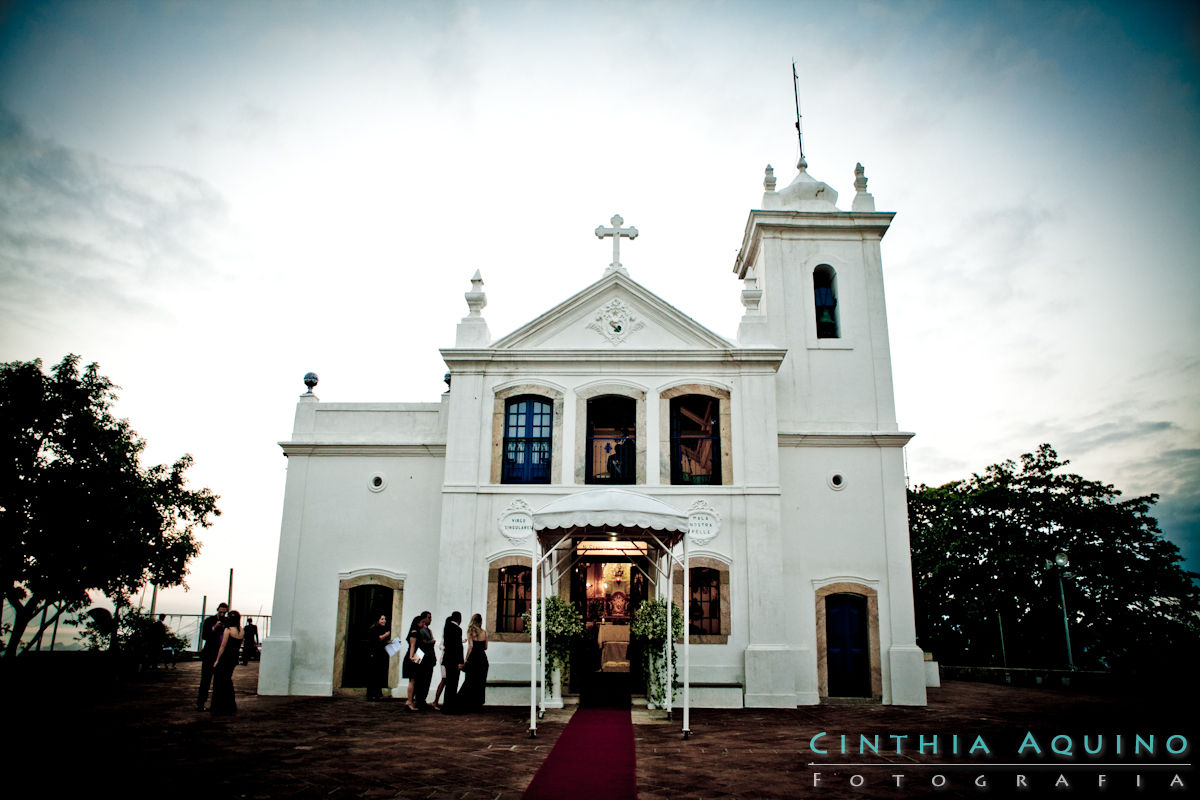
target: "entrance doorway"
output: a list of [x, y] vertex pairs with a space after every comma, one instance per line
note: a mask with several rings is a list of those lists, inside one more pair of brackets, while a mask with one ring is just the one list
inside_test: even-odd
[[629, 707], [633, 691], [643, 691], [640, 650], [631, 634], [632, 620], [637, 609], [651, 594], [651, 584], [646, 575], [651, 569], [645, 554], [645, 546], [627, 541], [613, 542], [610, 547], [595, 547], [596, 542], [580, 542], [576, 548], [577, 561], [570, 571], [570, 599], [585, 622], [584, 638], [572, 651], [570, 691], [579, 693], [581, 705], [595, 707]]
[[851, 593], [838, 593], [825, 596], [828, 679], [828, 697], [868, 697], [872, 696], [867, 597]]
[[344, 666], [342, 672], [341, 688], [363, 688], [367, 686], [369, 649], [368, 630], [383, 615], [391, 619], [393, 604], [393, 589], [380, 585], [368, 584], [350, 588], [348, 595], [348, 612], [346, 628]]

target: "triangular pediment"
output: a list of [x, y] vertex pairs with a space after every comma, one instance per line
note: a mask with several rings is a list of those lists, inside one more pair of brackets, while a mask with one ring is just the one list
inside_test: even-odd
[[613, 272], [513, 332], [494, 342], [491, 347], [501, 349], [584, 349], [609, 350], [625, 348], [636, 349], [727, 349], [736, 345], [702, 325], [621, 272]]

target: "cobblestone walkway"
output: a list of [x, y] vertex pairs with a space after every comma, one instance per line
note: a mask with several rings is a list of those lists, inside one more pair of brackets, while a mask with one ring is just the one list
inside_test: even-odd
[[[235, 675], [238, 715], [219, 719], [192, 710], [200, 666], [193, 663], [97, 687], [88, 685], [87, 675], [46, 686], [7, 686], [5, 762], [31, 775], [33, 797], [114, 787], [125, 796], [236, 798], [455, 798], [459, 800], [517, 800], [564, 728], [570, 712], [551, 712], [529, 740], [527, 708], [489, 709], [472, 716], [406, 712], [402, 701], [366, 702], [359, 698], [257, 697], [257, 664], [239, 668]], [[1185, 698], [1105, 697], [1047, 689], [1024, 689], [952, 681], [931, 692], [927, 708], [905, 708], [870, 705], [804, 707], [787, 710], [693, 710], [691, 740], [683, 741], [678, 726], [636, 711], [634, 728], [638, 797], [720, 800], [763, 798], [1039, 797], [1063, 773], [1072, 781], [1070, 796], [1133, 797], [1133, 767], [1153, 761], [1179, 765], [1173, 770], [1138, 768], [1146, 785], [1139, 798], [1165, 796], [1170, 774], [1179, 773], [1193, 796], [1198, 787], [1189, 755], [1167, 757], [1165, 737], [1180, 733], [1193, 743], [1196, 726]], [[1069, 759], [1049, 752], [1052, 737], [1070, 735], [1078, 752], [1085, 734], [1107, 736], [1106, 760], [1115, 760], [1115, 734], [1124, 735], [1126, 769], [1107, 769], [1108, 791], [1098, 793], [1095, 757]], [[1133, 736], [1155, 734], [1157, 756], [1132, 759]], [[858, 753], [859, 734], [881, 736], [881, 754]], [[1015, 757], [1022, 740], [1031, 731], [1045, 754]], [[939, 735], [939, 753], [919, 752], [919, 736]], [[992, 755], [965, 754], [975, 736], [983, 737]], [[1017, 794], [1012, 783], [1022, 771], [1035, 791]], [[983, 773], [992, 786], [986, 793], [972, 784]], [[960, 754], [948, 753], [954, 733], [960, 735]], [[841, 734], [847, 734], [849, 752], [838, 753]], [[1022, 761], [1022, 770], [991, 765]], [[932, 782], [940, 773], [948, 783], [939, 790]], [[895, 735], [908, 736], [896, 754]], [[902, 788], [894, 787], [895, 774], [903, 775]], [[837, 767], [837, 763], [862, 763], [864, 767]], [[864, 786], [850, 785], [858, 774]]]

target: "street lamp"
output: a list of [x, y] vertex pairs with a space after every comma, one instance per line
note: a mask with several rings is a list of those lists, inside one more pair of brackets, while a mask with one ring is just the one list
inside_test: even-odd
[[1073, 658], [1069, 631], [1068, 616], [1062, 579], [1066, 568], [1069, 567], [1069, 559], [1066, 553], [1059, 552], [1055, 554], [1053, 563], [1046, 559], [1046, 569], [1053, 568], [1057, 576], [1060, 590], [1060, 598], [1063, 615], [1064, 630], [1068, 662], [1069, 670], [1076, 670]]

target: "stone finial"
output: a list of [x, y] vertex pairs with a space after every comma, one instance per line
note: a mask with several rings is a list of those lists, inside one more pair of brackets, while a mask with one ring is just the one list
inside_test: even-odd
[[865, 169], [861, 163], [857, 163], [854, 171], [855, 175], [854, 185], [856, 192], [852, 205], [852, 211], [869, 212], [875, 212], [875, 205], [873, 196], [866, 191], [867, 185], [867, 179], [865, 175]]
[[806, 171], [808, 165], [806, 159], [801, 155], [797, 163], [797, 170], [802, 173]]
[[477, 270], [471, 280], [472, 287], [471, 291], [464, 294], [467, 303], [470, 311], [469, 317], [480, 317], [480, 312], [487, 304], [486, 294], [483, 290], [483, 281], [480, 271]]
[[757, 280], [756, 275], [753, 269], [748, 269], [744, 279], [744, 288], [741, 293], [742, 297], [742, 302], [746, 310], [746, 315], [753, 315], [759, 313], [759, 306], [762, 297], [763, 291], [757, 287]]
[[769, 163], [764, 170], [764, 181], [763, 183], [765, 191], [770, 192], [776, 191], [776, 186], [777, 182], [773, 168]]
[[472, 289], [464, 294], [470, 313], [460, 321], [456, 330], [456, 347], [470, 347], [485, 346], [490, 343], [491, 339], [487, 324], [480, 312], [487, 304], [487, 299], [483, 287], [483, 280], [478, 269], [471, 279]]
[[742, 345], [749, 346], [765, 344], [770, 340], [766, 316], [760, 308], [763, 290], [758, 287], [757, 276], [753, 268], [747, 268], [744, 278], [744, 287], [741, 293], [741, 299], [745, 309], [739, 325], [737, 341]]
[[319, 379], [317, 373], [313, 372], [309, 372], [304, 375], [303, 381], [308, 390], [300, 396], [301, 401], [316, 402], [318, 399], [313, 390], [318, 385]]

